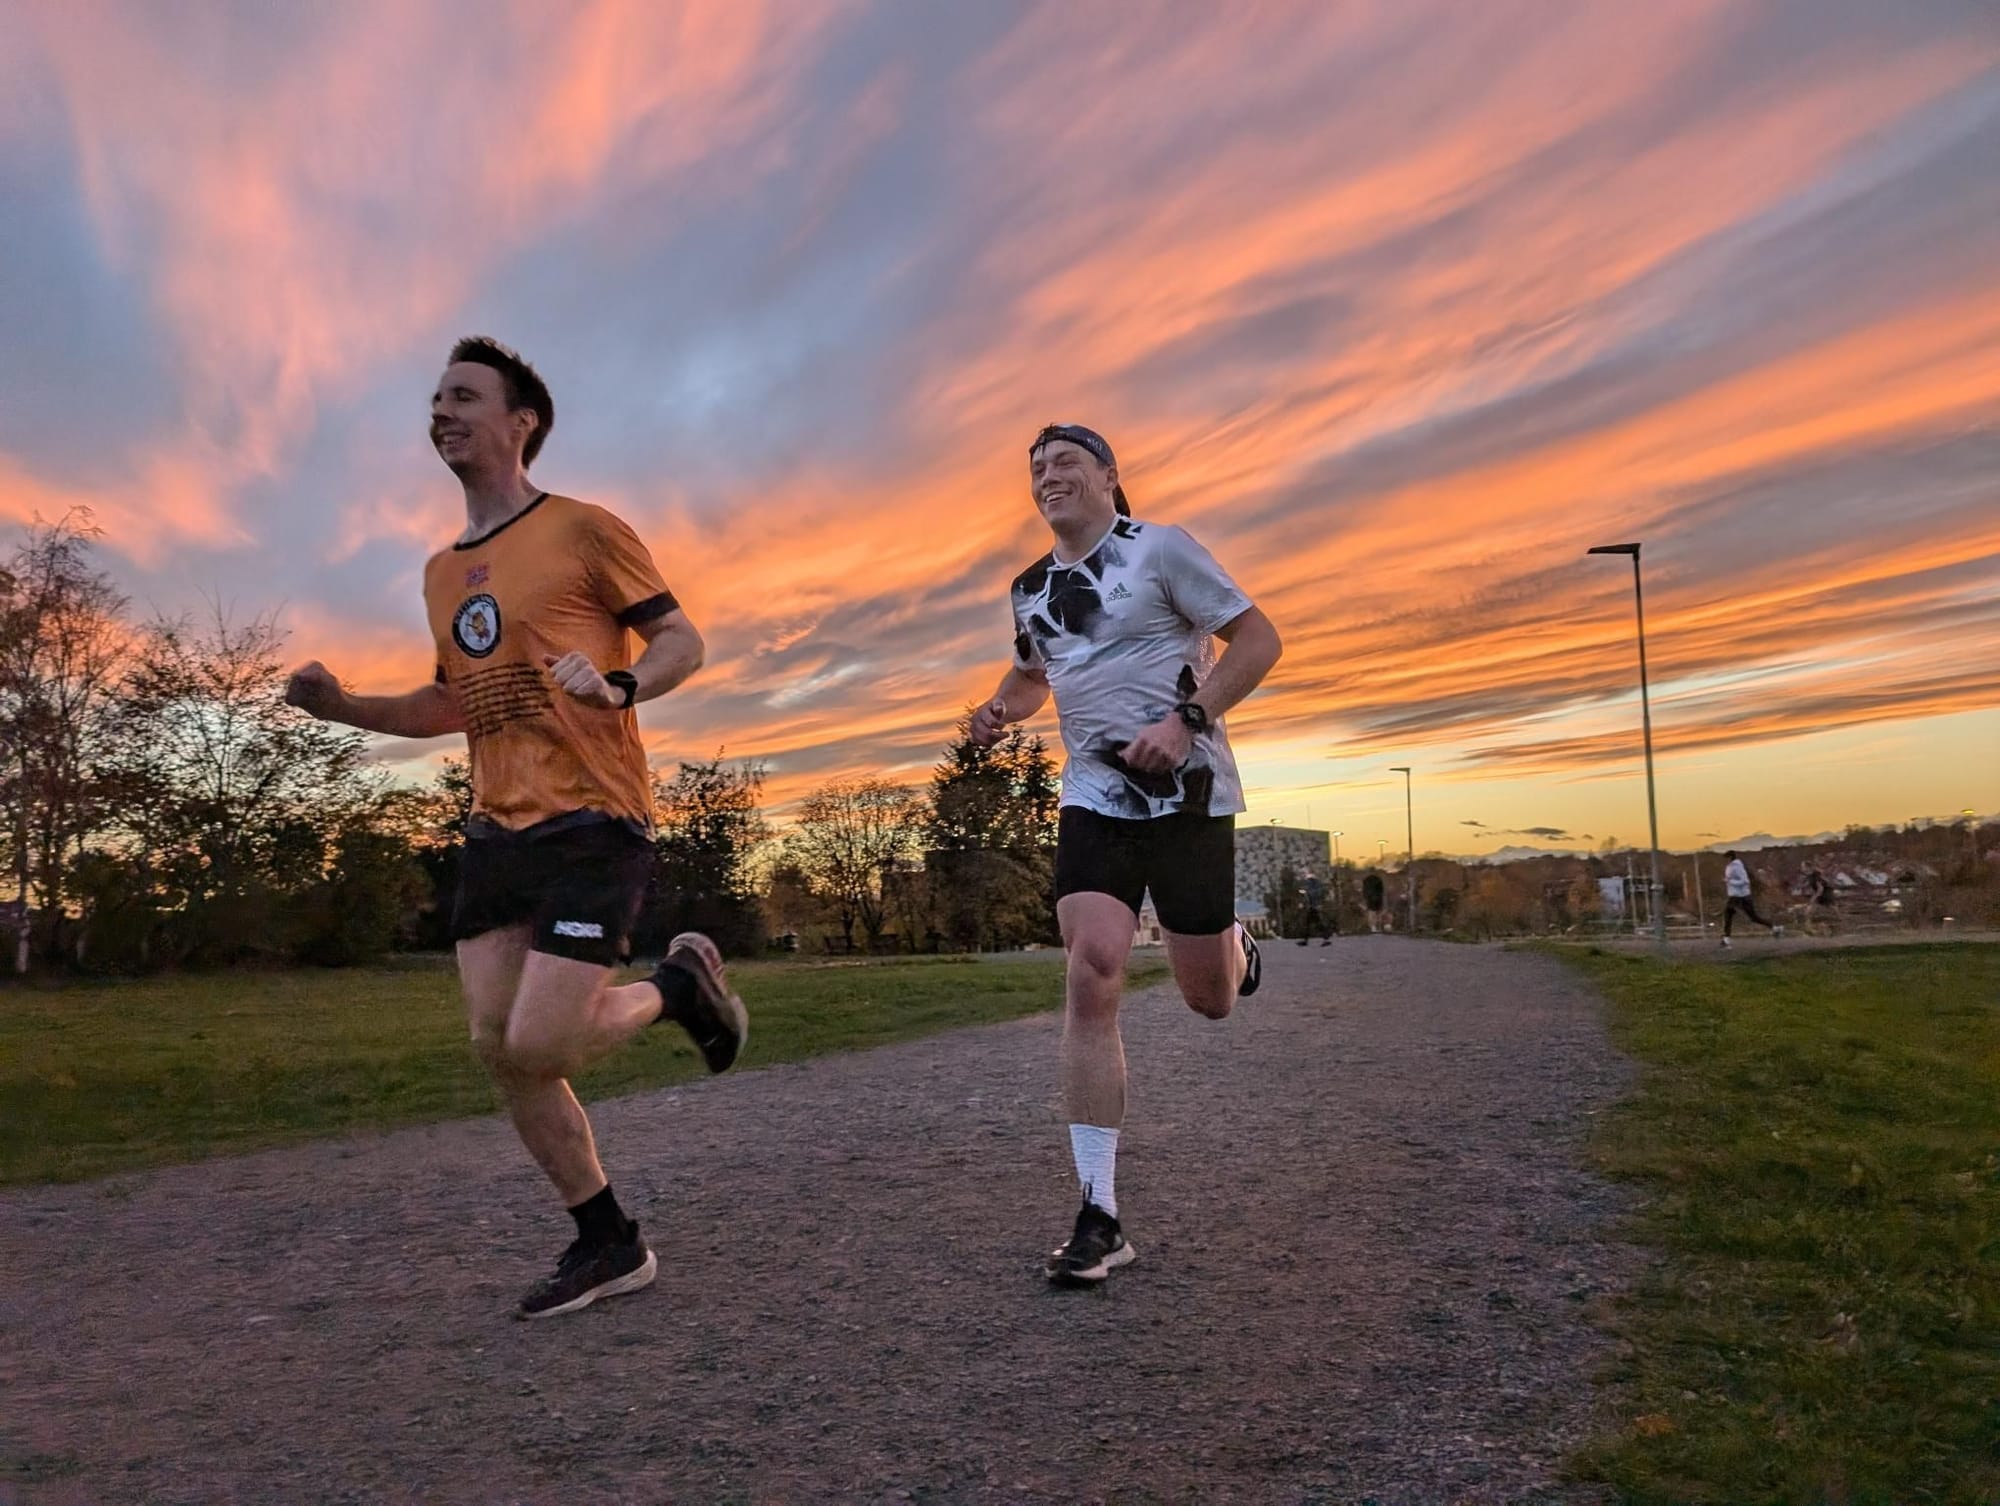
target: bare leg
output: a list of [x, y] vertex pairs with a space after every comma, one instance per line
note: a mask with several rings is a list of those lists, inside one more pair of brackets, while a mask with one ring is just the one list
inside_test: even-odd
[[519, 1068], [543, 1076], [572, 1076], [634, 1037], [660, 1017], [662, 1003], [660, 991], [648, 980], [615, 987], [609, 986], [610, 968], [530, 950], [526, 955], [506, 1033], [506, 1055]]
[[1123, 902], [1103, 893], [1087, 892], [1065, 896], [1058, 903], [1058, 915], [1067, 954], [1065, 1023], [1060, 1074], [1068, 1122], [1114, 1128], [1121, 1126], [1126, 1104], [1126, 1064], [1117, 1019], [1125, 968], [1136, 927], [1135, 915]]
[[[605, 988], [609, 969], [530, 951], [530, 928], [515, 925], [459, 943], [458, 957], [474, 1047], [494, 1079], [524, 1146], [549, 1178], [567, 1208], [586, 1201], [606, 1185], [588, 1118], [569, 1086], [566, 1076], [633, 1035], [659, 1013], [659, 992], [647, 983]], [[572, 1021], [571, 1039], [565, 1041], [560, 1024]]]
[[1167, 953], [1183, 998], [1192, 1010], [1212, 1020], [1226, 1019], [1233, 1007], [1246, 965], [1242, 945], [1234, 927], [1211, 935], [1194, 936], [1163, 931]]

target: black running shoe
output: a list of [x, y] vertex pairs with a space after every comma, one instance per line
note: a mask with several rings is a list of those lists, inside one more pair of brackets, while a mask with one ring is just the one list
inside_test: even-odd
[[661, 969], [672, 966], [693, 977], [694, 999], [676, 1004], [684, 990], [671, 987], [657, 969], [652, 980], [660, 990], [665, 1005], [662, 1016], [683, 1026], [701, 1053], [711, 1074], [724, 1072], [735, 1062], [748, 1039], [749, 1025], [747, 1011], [739, 997], [729, 990], [719, 950], [707, 936], [689, 931], [673, 937]]
[[640, 1290], [653, 1282], [657, 1267], [656, 1258], [634, 1223], [629, 1241], [613, 1244], [586, 1245], [582, 1239], [573, 1242], [563, 1253], [553, 1274], [535, 1283], [522, 1298], [517, 1315], [525, 1319], [545, 1318], [576, 1311], [601, 1298]]
[[1111, 1270], [1135, 1260], [1136, 1252], [1123, 1236], [1117, 1219], [1092, 1203], [1085, 1202], [1080, 1209], [1072, 1235], [1068, 1241], [1050, 1254], [1046, 1266], [1046, 1275], [1052, 1283], [1064, 1286], [1092, 1286], [1103, 1281]]
[[1238, 923], [1238, 932], [1245, 958], [1245, 967], [1237, 992], [1239, 999], [1254, 995], [1261, 983], [1261, 959], [1258, 947], [1247, 929]]

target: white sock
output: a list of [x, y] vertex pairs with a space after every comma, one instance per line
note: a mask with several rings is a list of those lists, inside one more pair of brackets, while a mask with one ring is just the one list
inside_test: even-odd
[[1115, 1158], [1119, 1132], [1118, 1128], [1074, 1123], [1069, 1126], [1073, 1157], [1084, 1198], [1115, 1218], [1117, 1214], [1115, 1191]]

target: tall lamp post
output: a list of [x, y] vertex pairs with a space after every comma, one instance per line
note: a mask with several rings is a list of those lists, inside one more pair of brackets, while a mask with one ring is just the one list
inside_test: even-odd
[[1333, 840], [1334, 860], [1333, 875], [1334, 921], [1337, 929], [1341, 904], [1340, 881], [1340, 856], [1339, 841], [1344, 832], [1335, 829], [1331, 834]]
[[1407, 848], [1405, 876], [1408, 895], [1408, 919], [1409, 932], [1413, 937], [1416, 932], [1416, 893], [1413, 867], [1414, 857], [1413, 834], [1413, 811], [1411, 791], [1412, 769], [1407, 766], [1392, 766], [1391, 772], [1403, 772], [1406, 778], [1406, 836]]
[[1594, 555], [1630, 555], [1633, 568], [1642, 708], [1642, 721], [1651, 845], [1651, 893], [1656, 940], [1664, 950], [1667, 943], [1663, 889], [1660, 876], [1657, 814], [1647, 666], [1644, 634], [1643, 601], [1640, 566], [1641, 542], [1632, 542], [1605, 546], [1592, 546], [1586, 553]]

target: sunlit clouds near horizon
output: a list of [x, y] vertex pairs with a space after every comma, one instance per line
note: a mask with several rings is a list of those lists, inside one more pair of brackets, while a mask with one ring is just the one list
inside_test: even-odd
[[[1006, 581], [1047, 546], [1026, 492], [1025, 443], [1046, 420], [1086, 421], [1112, 437], [1139, 515], [1189, 526], [1280, 624], [1287, 657], [1234, 722], [1257, 821], [1279, 817], [1402, 842], [1400, 762], [1420, 768], [1420, 846], [1479, 852], [1534, 831], [1642, 836], [1631, 567], [1585, 547], [1641, 538], [1666, 841], [2000, 808], [2000, 19], [1985, 3], [1210, 5], [590, 4], [100, 5], [29, 0], [0, 51], [0, 524], [91, 507], [119, 581], [145, 609], [218, 594], [250, 611], [283, 604], [295, 647], [370, 690], [428, 679], [420, 566], [462, 521], [455, 486], [424, 443], [424, 399], [453, 337], [485, 331], [521, 348], [549, 378], [559, 413], [536, 480], [628, 515], [711, 644], [708, 668], [642, 718], [657, 757], [760, 757], [780, 803], [839, 771], [922, 779], [961, 708], [991, 688], [1007, 652]], [[382, 749], [413, 776], [439, 746]]]

